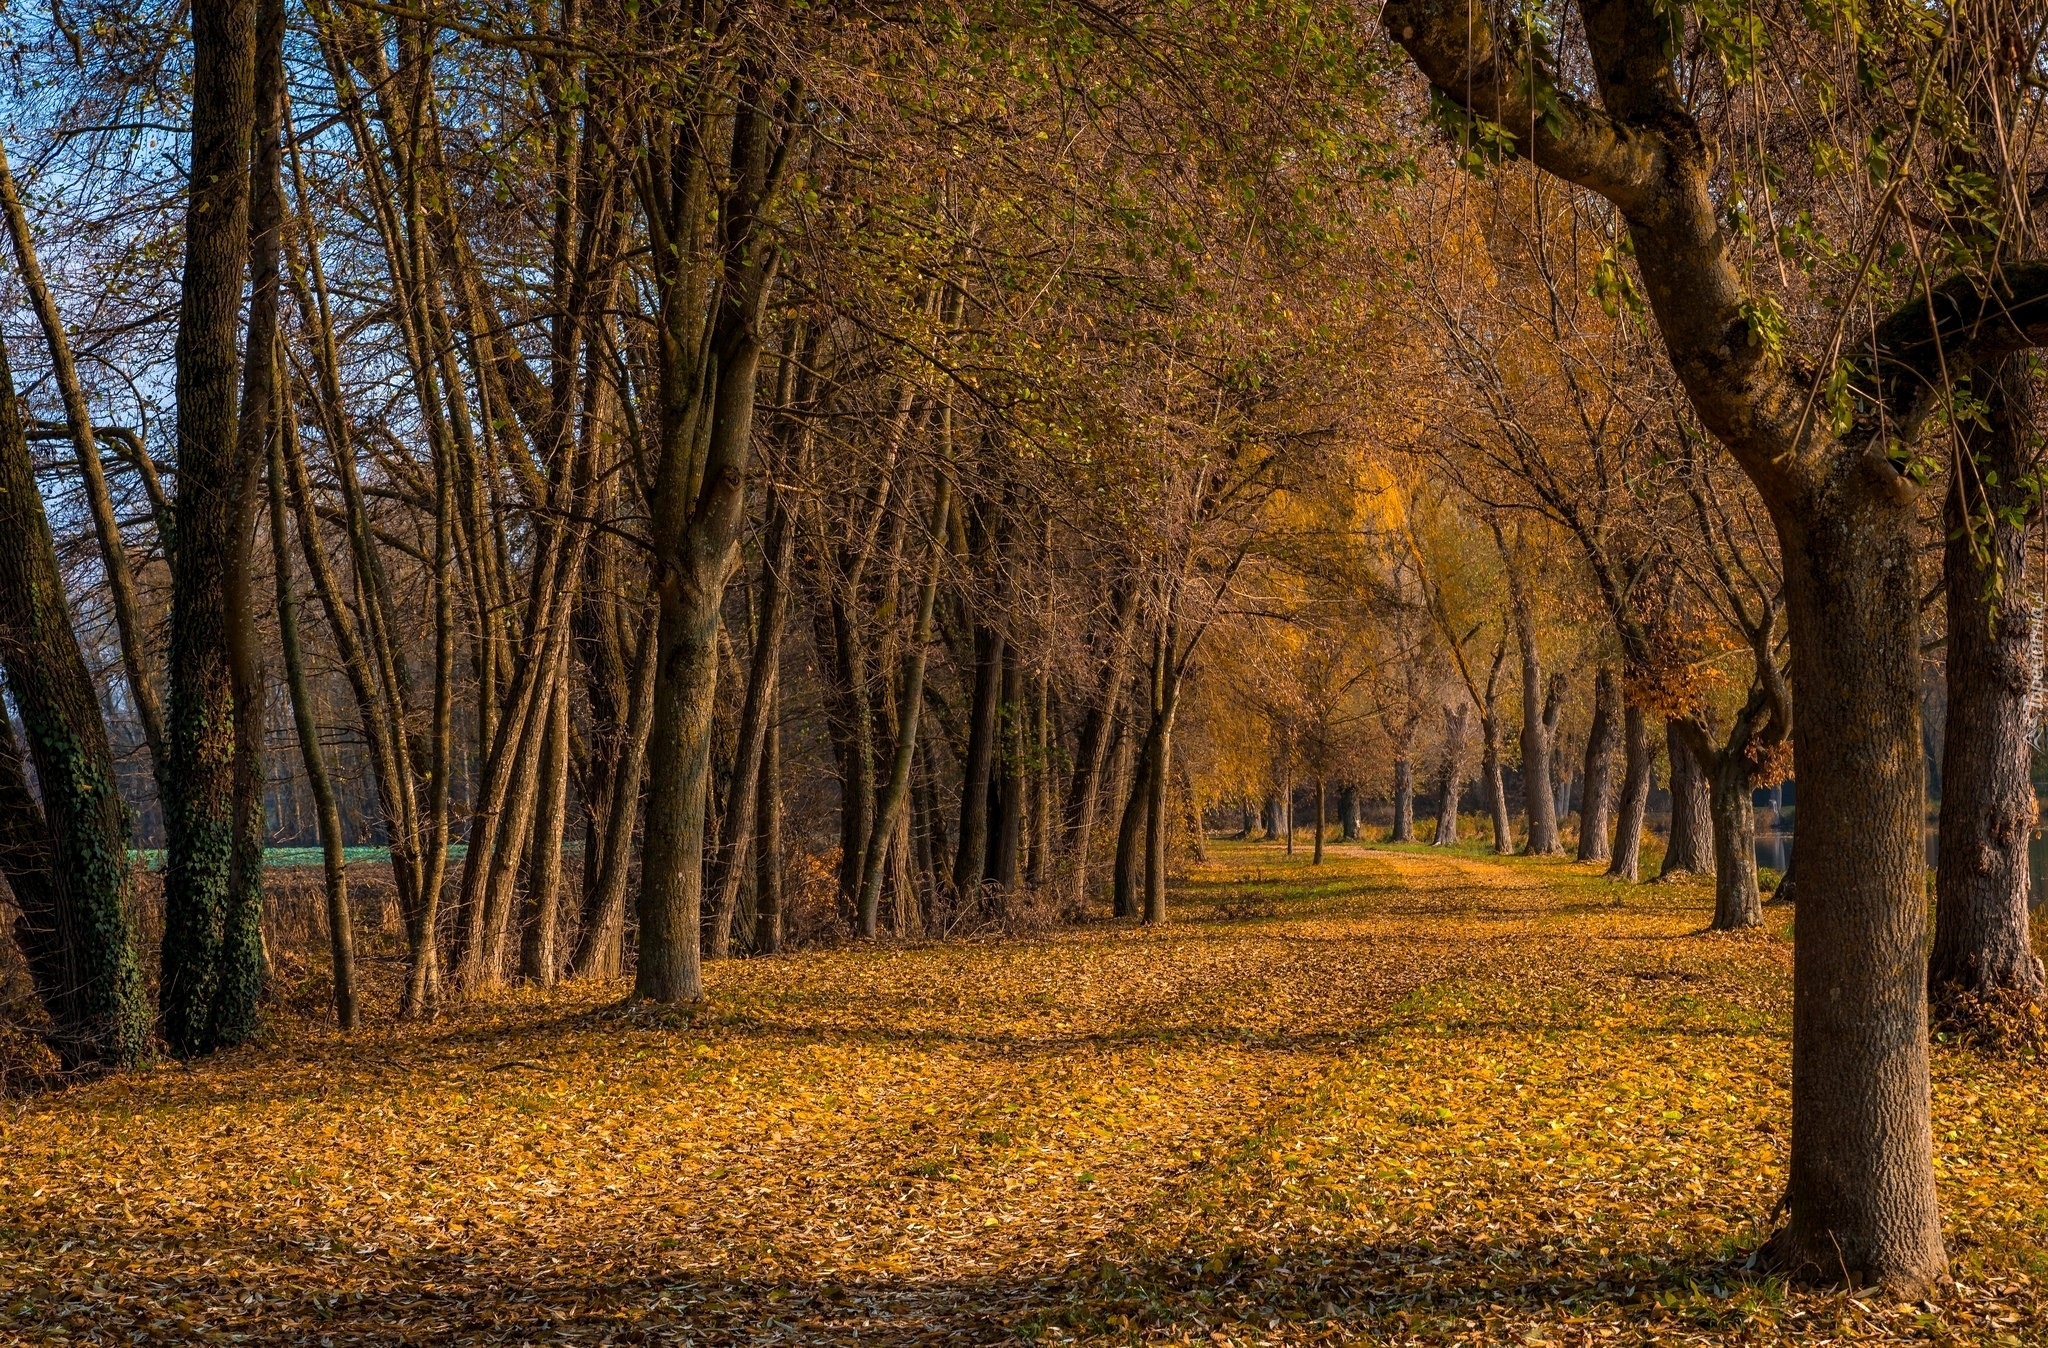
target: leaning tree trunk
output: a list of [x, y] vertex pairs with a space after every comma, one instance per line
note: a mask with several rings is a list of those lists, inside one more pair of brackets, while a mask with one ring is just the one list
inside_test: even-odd
[[[2032, 508], [2027, 477], [2036, 429], [2028, 358], [2014, 355], [1988, 371], [1988, 429], [1962, 427], [1978, 468], [1974, 485], [1953, 472], [1945, 513], [1944, 580], [1948, 611], [1947, 668], [1948, 709], [1943, 757], [1934, 939], [1928, 985], [1937, 1021], [1963, 1032], [1991, 1030], [2000, 1016], [2038, 1004], [2044, 995], [2042, 963], [2032, 950], [2028, 843], [2037, 808], [2031, 780], [2026, 697], [2033, 675], [2028, 660], [2029, 619], [2020, 583], [2025, 567], [2023, 518]], [[1977, 516], [1990, 506], [1994, 520], [1973, 519], [1964, 492], [1976, 495]]]
[[246, 520], [239, 498], [243, 478], [237, 459], [238, 334], [249, 249], [251, 128], [256, 124], [256, 5], [253, 0], [225, 0], [194, 10], [190, 180], [176, 363], [177, 473], [166, 733], [169, 789], [163, 803], [167, 848], [159, 1004], [162, 1033], [174, 1053], [191, 1056], [217, 1048], [215, 1007], [224, 981], [239, 990], [254, 981], [252, 969], [222, 970], [237, 837], [233, 627], [224, 579], [238, 560], [235, 529]]
[[1462, 790], [1460, 773], [1464, 736], [1470, 709], [1462, 706], [1455, 709], [1447, 707], [1444, 712], [1445, 728], [1443, 755], [1438, 780], [1437, 820], [1433, 841], [1434, 846], [1453, 846], [1458, 838], [1459, 800]]
[[76, 639], [4, 347], [0, 345], [0, 665], [24, 727], [42, 798], [40, 810], [29, 793], [10, 724], [0, 739], [0, 875], [12, 881], [25, 957], [54, 1026], [53, 1046], [64, 1065], [132, 1066], [148, 1053], [149, 1010], [124, 899], [128, 873], [126, 812], [116, 789], [113, 760], [93, 683]]
[[1667, 753], [1670, 764], [1671, 826], [1666, 850], [1659, 872], [1659, 879], [1711, 874], [1713, 865], [1710, 789], [1706, 772], [1684, 740], [1674, 720], [1666, 720]]
[[1649, 797], [1654, 758], [1645, 710], [1635, 698], [1625, 698], [1623, 713], [1624, 776], [1616, 807], [1615, 837], [1607, 877], [1634, 883], [1640, 879], [1640, 852]]
[[1712, 929], [1719, 931], [1741, 930], [1761, 925], [1761, 901], [1755, 863], [1756, 844], [1749, 761], [1738, 748], [1715, 754], [1710, 770], [1710, 806], [1716, 898]]

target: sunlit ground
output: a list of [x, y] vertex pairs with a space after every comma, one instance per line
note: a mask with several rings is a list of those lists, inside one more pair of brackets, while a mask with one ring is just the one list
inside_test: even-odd
[[0, 1336], [38, 1342], [233, 1339], [256, 1342], [1334, 1342], [1509, 1343], [2044, 1342], [2048, 1180], [2042, 1068], [1937, 1050], [1937, 1140], [1956, 1289], [1925, 1305], [1787, 1288], [1742, 1271], [1784, 1182], [1790, 910], [1773, 908], [1768, 934], [1704, 935], [1711, 895], [1700, 885], [1617, 887], [1569, 863], [1336, 845], [1319, 871], [1268, 846], [1224, 843], [1177, 891], [1174, 921], [1160, 930], [1097, 925], [1044, 938], [818, 952], [713, 967], [708, 1002], [691, 1016], [618, 1012], [619, 986], [514, 996], [428, 1027], [338, 1036], [287, 1019], [249, 1050], [8, 1104], [0, 1125]]

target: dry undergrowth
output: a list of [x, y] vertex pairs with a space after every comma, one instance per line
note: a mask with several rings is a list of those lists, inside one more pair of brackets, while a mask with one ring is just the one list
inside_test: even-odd
[[1958, 1287], [1925, 1306], [1791, 1289], [1741, 1270], [1783, 1182], [1788, 947], [1782, 935], [1700, 935], [1711, 897], [1696, 884], [1618, 890], [1564, 863], [1338, 847], [1321, 871], [1240, 845], [1197, 872], [1165, 930], [1094, 927], [1037, 939], [819, 953], [716, 967], [709, 1003], [687, 1018], [610, 1010], [617, 989], [513, 998], [439, 1026], [338, 1038], [283, 1024], [267, 1046], [34, 1098], [0, 1115], [0, 1337], [33, 1342], [959, 1342], [963, 1341], [1743, 1343], [2048, 1342], [2039, 1280], [2048, 1276], [2048, 1124], [2038, 1067], [1937, 1049], [1937, 1137]]

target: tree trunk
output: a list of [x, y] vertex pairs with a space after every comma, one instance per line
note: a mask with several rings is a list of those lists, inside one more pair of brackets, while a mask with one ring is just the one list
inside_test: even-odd
[[1608, 861], [1610, 854], [1608, 834], [1613, 801], [1612, 757], [1621, 729], [1616, 716], [1617, 688], [1613, 672], [1603, 667], [1596, 677], [1593, 713], [1586, 746], [1582, 779], [1577, 857], [1579, 861]]
[[1312, 865], [1323, 864], [1327, 821], [1327, 784], [1319, 774], [1312, 780], [1315, 794], [1314, 819], [1315, 835], [1312, 850]]
[[1494, 850], [1497, 855], [1512, 855], [1515, 851], [1512, 833], [1512, 821], [1505, 793], [1500, 730], [1497, 714], [1482, 714], [1481, 725], [1483, 740], [1483, 770], [1487, 799], [1492, 819]]
[[[128, 556], [100, 461], [98, 444], [64, 324], [42, 273], [27, 219], [4, 150], [0, 148], [0, 203], [24, 287], [43, 331], [53, 378], [58, 388], [100, 550], [129, 689], [150, 756], [159, 794], [163, 792], [164, 748], [163, 714]], [[173, 541], [167, 536], [158, 540], [168, 554]]]
[[1642, 705], [1633, 698], [1624, 698], [1623, 712], [1624, 776], [1616, 807], [1615, 839], [1607, 876], [1633, 883], [1639, 880], [1641, 843], [1651, 786], [1651, 774], [1654, 761], [1646, 714]]
[[1666, 851], [1659, 872], [1659, 879], [1712, 874], [1713, 863], [1710, 788], [1705, 771], [1681, 735], [1675, 720], [1666, 720], [1667, 753], [1670, 764], [1671, 825]]
[[[1140, 916], [1142, 883], [1141, 868], [1145, 842], [1143, 834], [1148, 817], [1152, 781], [1151, 758], [1154, 748], [1154, 737], [1149, 732], [1142, 741], [1129, 778], [1130, 784], [1120, 822], [1113, 872], [1113, 916], [1120, 919]], [[1130, 740], [1130, 730], [1126, 728], [1126, 742]]]
[[1163, 621], [1156, 650], [1154, 718], [1146, 750], [1148, 823], [1143, 921], [1147, 924], [1163, 923], [1167, 916], [1167, 819], [1170, 812], [1168, 789], [1172, 731], [1178, 706], [1179, 676], [1176, 660], [1178, 623], [1169, 614]]
[[[1519, 558], [1512, 554], [1497, 523], [1493, 528], [1510, 587], [1510, 604], [1521, 661], [1522, 722], [1520, 732], [1523, 782], [1528, 829], [1526, 851], [1533, 855], [1555, 855], [1562, 851], [1551, 784], [1552, 742], [1562, 695], [1561, 684], [1553, 680], [1548, 691], [1548, 703], [1531, 607], [1524, 585]], [[1498, 729], [1489, 734], [1493, 758], [1488, 770], [1489, 782], [1497, 783], [1499, 771]], [[1508, 836], [1498, 824], [1506, 806], [1496, 806], [1496, 851], [1503, 851], [1503, 839]], [[1489, 706], [1487, 715], [1497, 721], [1499, 713]]]
[[565, 645], [556, 659], [561, 663], [541, 750], [540, 797], [535, 809], [535, 837], [530, 845], [526, 904], [521, 925], [520, 972], [523, 979], [547, 988], [555, 985], [560, 966], [557, 948], [562, 880], [562, 846], [567, 824], [571, 724], [568, 652]]
[[754, 855], [756, 878], [754, 890], [755, 912], [753, 944], [756, 952], [767, 955], [780, 953], [783, 936], [783, 885], [781, 766], [781, 689], [779, 678], [771, 684], [759, 780]]
[[1800, 722], [1795, 744], [1802, 899], [1794, 935], [1793, 1113], [1787, 1225], [1771, 1241], [1772, 1261], [1797, 1273], [1830, 1279], [1842, 1273], [1909, 1292], [1923, 1289], [1946, 1269], [1935, 1190], [1929, 1105], [1923, 771], [1919, 753], [1920, 632], [1912, 515], [1860, 482], [1864, 469], [1849, 465], [1830, 486], [1843, 497], [1834, 507], [1783, 514], [1807, 525], [1782, 533], [1794, 688]]
[[794, 558], [795, 533], [783, 491], [772, 486], [762, 568], [762, 598], [739, 723], [735, 767], [727, 806], [721, 820], [719, 890], [713, 909], [709, 952], [712, 959], [726, 958], [730, 952], [732, 930], [753, 837], [758, 794], [757, 784], [766, 740], [768, 718], [779, 679], [782, 646], [787, 611], [788, 579]]
[[1443, 755], [1438, 778], [1437, 820], [1433, 840], [1435, 846], [1452, 846], [1458, 841], [1459, 798], [1462, 792], [1461, 761], [1469, 708], [1461, 706], [1444, 708], [1445, 725]]
[[641, 609], [643, 623], [614, 776], [606, 792], [609, 801], [601, 868], [594, 874], [587, 868], [583, 878], [583, 909], [577, 946], [571, 962], [572, 978], [617, 978], [622, 968], [624, 904], [629, 882], [633, 835], [641, 813], [641, 794], [654, 711], [656, 667], [659, 656], [658, 613]]
[[338, 1027], [347, 1032], [357, 1028], [359, 1011], [355, 982], [353, 927], [347, 889], [345, 846], [340, 815], [326, 763], [307, 680], [297, 620], [297, 601], [290, 563], [288, 519], [284, 487], [285, 469], [282, 435], [273, 436], [268, 455], [271, 545], [276, 587], [279, 639], [302, 763], [314, 800], [323, 865], [334, 1005]]
[[1762, 916], [1755, 862], [1755, 833], [1749, 765], [1741, 750], [1729, 750], [1716, 754], [1711, 771], [1710, 812], [1715, 865], [1716, 905], [1712, 928], [1721, 931], [1740, 930], [1761, 925]]
[[[1987, 428], [1960, 426], [1977, 467], [1973, 484], [1961, 469], [1952, 473], [1945, 513], [1944, 581], [1948, 615], [1946, 657], [1948, 708], [1943, 752], [1935, 928], [1928, 983], [1936, 1022], [1962, 1033], [1994, 1031], [1998, 1019], [2041, 1002], [2044, 975], [2030, 933], [2028, 843], [2038, 809], [2031, 781], [2027, 696], [2034, 677], [2029, 658], [2029, 619], [2021, 583], [2025, 574], [2025, 523], [2034, 489], [2027, 476], [2037, 430], [2028, 357], [2013, 355], [1987, 371]], [[1975, 496], [1976, 519], [1965, 505], [1965, 490]], [[2000, 513], [1992, 523], [1981, 518], [1987, 506]]]
[[225, 0], [200, 7], [192, 16], [194, 55], [189, 190], [176, 364], [177, 445], [176, 545], [173, 555], [167, 793], [163, 803], [167, 842], [160, 1006], [162, 1032], [174, 1053], [190, 1056], [223, 1046], [218, 1029], [240, 1029], [256, 977], [253, 947], [228, 928], [231, 917], [247, 917], [234, 885], [238, 845], [234, 614], [226, 581], [241, 558], [236, 530], [247, 523], [237, 432], [238, 332], [250, 241], [250, 131], [257, 125], [255, 0]]
[[1279, 801], [1278, 792], [1269, 792], [1264, 801], [1261, 814], [1261, 827], [1263, 834], [1262, 841], [1272, 841], [1280, 835]]
[[1393, 823], [1389, 841], [1395, 843], [1411, 843], [1415, 842], [1414, 827], [1414, 789], [1412, 760], [1404, 754], [1394, 762]]
[[936, 486], [932, 522], [933, 554], [921, 586], [910, 648], [906, 655], [890, 771], [876, 811], [875, 822], [868, 841], [858, 906], [860, 935], [874, 938], [884, 876], [883, 862], [905, 816], [916, 753], [924, 693], [926, 667], [951, 500], [951, 479], [942, 476]]
[[1280, 793], [1280, 814], [1285, 843], [1285, 854], [1291, 857], [1294, 853], [1295, 835], [1295, 826], [1293, 810], [1294, 800], [1294, 785], [1291, 762], [1283, 769], [1282, 789]]
[[22, 719], [42, 798], [40, 808], [31, 795], [10, 724], [0, 734], [0, 870], [15, 891], [17, 936], [55, 1030], [52, 1045], [65, 1067], [135, 1065], [149, 1052], [149, 1009], [125, 902], [128, 830], [96, 691], [76, 639], [4, 347], [0, 344], [0, 667]]
[[1024, 841], [1025, 765], [1023, 759], [1023, 678], [1019, 660], [1007, 659], [1001, 684], [1002, 696], [998, 721], [1001, 749], [998, 763], [993, 826], [993, 848], [986, 873], [1006, 899], [1018, 889], [1021, 878], [1020, 864]]
[[[1361, 832], [1360, 789], [1354, 785], [1347, 784], [1339, 790], [1339, 813], [1343, 840], [1354, 842], [1360, 838]], [[1406, 763], [1404, 759], [1396, 768], [1396, 793], [1397, 799], [1395, 809], [1398, 830], [1401, 807], [1403, 803], [1400, 799], [1406, 774]], [[1410, 817], [1410, 831], [1412, 834], [1412, 790], [1408, 802]]]
[[1084, 719], [1069, 792], [1066, 813], [1066, 848], [1072, 875], [1072, 901], [1077, 908], [1085, 907], [1089, 891], [1090, 854], [1096, 816], [1099, 812], [1103, 770], [1116, 725], [1115, 709], [1121, 701], [1129, 673], [1131, 638], [1138, 609], [1138, 588], [1126, 581], [1115, 605], [1116, 617], [1108, 655], [1101, 667], [1095, 696]]
[[953, 872], [953, 890], [961, 903], [972, 902], [978, 894], [989, 857], [988, 798], [996, 756], [999, 725], [999, 709], [1005, 651], [1003, 634], [995, 628], [977, 625], [974, 636], [976, 667], [959, 805], [960, 834]]

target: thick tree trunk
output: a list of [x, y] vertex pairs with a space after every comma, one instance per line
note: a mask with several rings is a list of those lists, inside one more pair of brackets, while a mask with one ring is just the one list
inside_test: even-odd
[[[1339, 789], [1339, 815], [1342, 838], [1346, 841], [1358, 841], [1361, 833], [1360, 789], [1354, 785], [1346, 784]], [[1401, 806], [1402, 782], [1406, 775], [1404, 761], [1396, 767], [1396, 798], [1395, 810], [1398, 830]], [[1412, 798], [1407, 802], [1412, 817]]]
[[1608, 861], [1610, 854], [1608, 833], [1613, 802], [1612, 758], [1621, 730], [1617, 713], [1617, 686], [1613, 671], [1603, 668], [1596, 677], [1594, 707], [1586, 747], [1582, 780], [1577, 860], [1582, 861]]
[[1670, 763], [1671, 826], [1666, 851], [1659, 870], [1659, 879], [1712, 874], [1713, 864], [1710, 788], [1706, 772], [1684, 740], [1675, 720], [1666, 720], [1667, 755]]
[[1762, 924], [1761, 901], [1755, 863], [1756, 844], [1749, 764], [1739, 749], [1717, 753], [1711, 770], [1710, 793], [1711, 826], [1715, 865], [1716, 905], [1712, 928], [1719, 931], [1742, 930]]
[[1327, 820], [1327, 784], [1320, 775], [1314, 778], [1315, 803], [1314, 810], [1315, 835], [1312, 850], [1312, 865], [1319, 865], [1323, 863]]
[[1827, 486], [1839, 498], [1831, 505], [1780, 513], [1799, 730], [1795, 740], [1801, 897], [1794, 938], [1793, 1115], [1787, 1225], [1772, 1241], [1773, 1261], [1798, 1273], [1830, 1279], [1846, 1272], [1867, 1282], [1918, 1293], [1946, 1270], [1934, 1180], [1929, 1106], [1923, 773], [1919, 745], [1920, 636], [1912, 516], [1860, 480], [1866, 469], [1849, 464]]
[[1437, 818], [1433, 841], [1434, 846], [1452, 846], [1458, 841], [1459, 798], [1462, 793], [1461, 765], [1469, 708], [1462, 706], [1444, 708], [1444, 745], [1437, 785]]
[[662, 585], [660, 628], [661, 657], [657, 671], [648, 765], [650, 788], [645, 828], [641, 890], [638, 901], [639, 943], [634, 996], [665, 1003], [697, 1000], [701, 995], [701, 929], [704, 835], [716, 686], [719, 597], [671, 581]]
[[[2029, 920], [2028, 842], [2038, 809], [2031, 781], [2026, 699], [2034, 674], [2029, 664], [2029, 620], [2021, 583], [2025, 573], [2025, 526], [2003, 512], [2026, 515], [2034, 488], [2027, 478], [2037, 430], [2028, 357], [2014, 355], [1986, 371], [1988, 428], [1962, 427], [1977, 470], [1953, 472], [1945, 513], [1944, 580], [1948, 613], [1946, 659], [1948, 706], [1943, 752], [1935, 930], [1928, 982], [1936, 1022], [1962, 1033], [1995, 1031], [1998, 1019], [2039, 1003], [2044, 994], [2042, 963], [2034, 952]], [[1987, 506], [2000, 513], [1993, 523], [1982, 518]]]
[[1415, 842], [1414, 827], [1414, 789], [1412, 760], [1404, 755], [1395, 760], [1393, 778], [1393, 824], [1389, 841], [1396, 843], [1411, 843]]
[[1260, 826], [1263, 834], [1262, 841], [1272, 841], [1280, 835], [1279, 799], [1277, 792], [1269, 792], [1262, 806]]
[[10, 724], [0, 736], [0, 872], [15, 890], [17, 935], [54, 1029], [52, 1045], [64, 1065], [132, 1066], [148, 1054], [149, 1010], [126, 906], [127, 822], [96, 692], [75, 637], [50, 529], [45, 516], [4, 346], [0, 346], [0, 668], [23, 722], [43, 804], [31, 797]]
[[1615, 810], [1616, 826], [1608, 877], [1634, 883], [1640, 879], [1640, 852], [1649, 797], [1654, 758], [1647, 717], [1643, 706], [1633, 698], [1624, 698], [1623, 714], [1624, 775]]
[[249, 250], [251, 129], [257, 125], [255, 0], [224, 0], [193, 11], [194, 50], [190, 179], [176, 367], [178, 469], [169, 653], [168, 790], [163, 803], [167, 841], [160, 1006], [162, 1034], [175, 1053], [194, 1056], [222, 1045], [216, 1027], [237, 1030], [245, 1018], [241, 995], [254, 991], [256, 948], [229, 927], [230, 918], [247, 916], [234, 888], [238, 829], [234, 633], [237, 622], [225, 581], [241, 558], [236, 530], [247, 523], [237, 451], [238, 333]]

